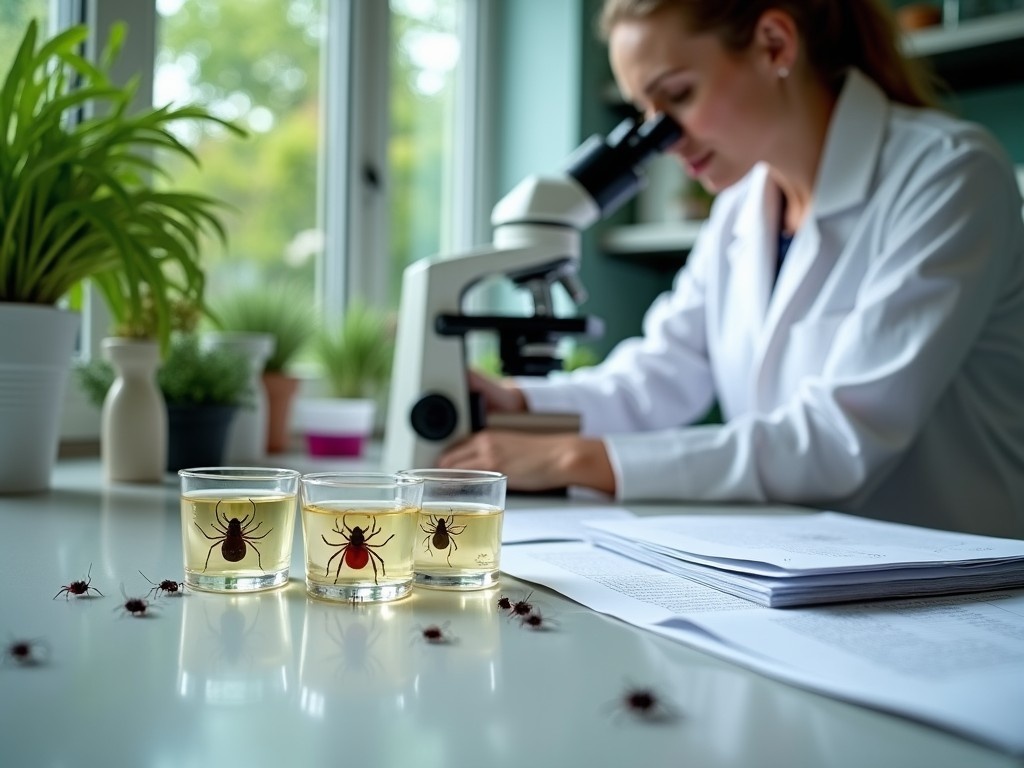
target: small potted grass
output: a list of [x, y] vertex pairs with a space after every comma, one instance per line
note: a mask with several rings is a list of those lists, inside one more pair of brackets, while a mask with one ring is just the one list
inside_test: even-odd
[[[166, 403], [168, 421], [167, 470], [172, 472], [191, 466], [216, 466], [222, 462], [229, 429], [238, 408], [247, 406], [251, 397], [243, 358], [230, 350], [201, 348], [195, 335], [190, 333], [179, 333], [172, 336], [167, 353], [157, 374], [157, 382]], [[75, 369], [84, 393], [96, 407], [101, 407], [115, 378], [114, 366], [102, 358], [95, 358]]]
[[[26, 25], [7, 72], [0, 72], [0, 325], [0, 391], [20, 392], [17, 407], [0, 408], [0, 493], [33, 492], [48, 489], [59, 436], [60, 404], [79, 326], [83, 280], [91, 279], [125, 333], [156, 339], [165, 350], [171, 334], [173, 300], [202, 301], [204, 281], [200, 255], [206, 235], [224, 236], [222, 200], [157, 184], [179, 157], [198, 164], [197, 155], [180, 139], [179, 128], [187, 123], [217, 126], [241, 137], [242, 130], [198, 105], [134, 108], [138, 77], [121, 86], [111, 75], [127, 32], [123, 24], [113, 25], [97, 62], [87, 61], [80, 51], [90, 35], [87, 25], [76, 25], [47, 38], [35, 19]], [[153, 326], [133, 328], [128, 319], [151, 311]]]
[[320, 365], [330, 397], [322, 398], [303, 398], [297, 403], [296, 424], [305, 434], [309, 453], [314, 456], [361, 456], [366, 441], [372, 433], [378, 406], [382, 404], [390, 377], [394, 344], [394, 326], [388, 314], [361, 302], [354, 302], [348, 308], [338, 325], [321, 327], [313, 337], [311, 351]]
[[262, 287], [249, 290], [238, 290], [211, 300], [211, 322], [221, 333], [264, 334], [274, 338], [273, 352], [265, 359], [262, 380], [267, 399], [267, 453], [282, 453], [288, 448], [292, 406], [301, 380], [290, 371], [295, 359], [307, 343], [317, 327], [316, 316], [308, 296], [303, 294], [294, 286], [282, 288], [270, 288]]

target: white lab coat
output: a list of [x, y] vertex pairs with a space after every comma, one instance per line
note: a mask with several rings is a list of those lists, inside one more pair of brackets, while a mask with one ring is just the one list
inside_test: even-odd
[[[601, 366], [556, 379], [520, 381], [531, 411], [578, 411], [584, 434], [604, 436], [621, 500], [664, 499], [794, 503], [843, 510], [877, 518], [993, 535], [1024, 537], [1024, 221], [1012, 166], [994, 140], [979, 127], [939, 113], [891, 104], [873, 81], [851, 70], [830, 124], [811, 211], [795, 236], [773, 292], [780, 195], [761, 166], [721, 194], [671, 292], [659, 298], [645, 316], [643, 337], [620, 343]], [[725, 424], [690, 427], [716, 399]]]

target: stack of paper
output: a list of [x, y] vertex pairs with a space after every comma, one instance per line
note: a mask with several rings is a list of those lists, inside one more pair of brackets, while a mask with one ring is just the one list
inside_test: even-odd
[[781, 516], [733, 515], [699, 515], [665, 516], [588, 523], [595, 544], [673, 573], [768, 607], [784, 607], [861, 600], [961, 593], [1024, 586], [1024, 541], [954, 533], [866, 519], [832, 512]]
[[1024, 590], [775, 610], [759, 607], [734, 596], [582, 542], [510, 545], [502, 552], [502, 570], [518, 578], [549, 587], [589, 607], [792, 684], [941, 727], [1022, 756], [1024, 750]]

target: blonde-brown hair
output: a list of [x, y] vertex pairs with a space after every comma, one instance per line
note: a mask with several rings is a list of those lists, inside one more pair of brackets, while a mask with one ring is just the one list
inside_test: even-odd
[[714, 33], [728, 50], [743, 51], [751, 44], [757, 22], [765, 11], [775, 9], [788, 13], [797, 25], [810, 66], [831, 89], [838, 91], [847, 67], [857, 67], [878, 84], [891, 100], [912, 106], [933, 106], [936, 102], [934, 81], [929, 72], [917, 61], [906, 58], [901, 54], [899, 33], [892, 15], [881, 0], [605, 0], [599, 20], [599, 32], [606, 42], [614, 26], [624, 20], [643, 18], [668, 7], [681, 11], [689, 30], [695, 33]]

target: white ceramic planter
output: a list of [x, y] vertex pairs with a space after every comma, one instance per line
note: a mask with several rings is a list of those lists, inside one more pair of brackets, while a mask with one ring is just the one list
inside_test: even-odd
[[57, 455], [61, 412], [71, 358], [80, 321], [78, 314], [49, 306], [0, 302], [0, 493], [23, 493], [44, 491], [49, 488], [52, 469]]
[[296, 402], [293, 417], [293, 426], [305, 435], [308, 451], [313, 456], [361, 456], [366, 442], [372, 433], [376, 408], [375, 400], [368, 399], [319, 398], [301, 398]]
[[262, 461], [266, 456], [268, 424], [268, 414], [267, 396], [262, 380], [263, 371], [266, 361], [274, 351], [275, 339], [272, 334], [236, 332], [207, 332], [201, 338], [203, 346], [209, 349], [233, 349], [243, 354], [247, 359], [251, 403], [238, 408], [229, 429], [227, 445], [224, 454], [224, 463], [229, 464], [242, 464]]

